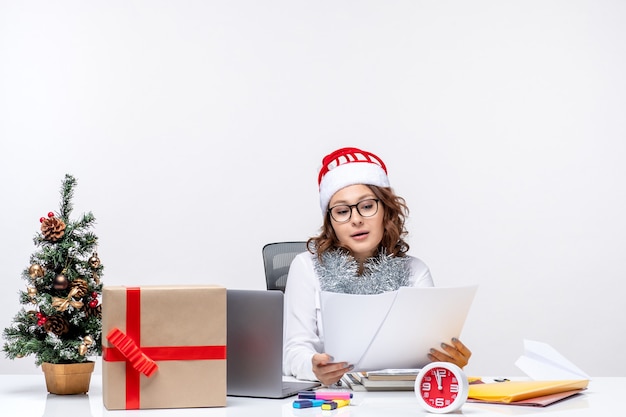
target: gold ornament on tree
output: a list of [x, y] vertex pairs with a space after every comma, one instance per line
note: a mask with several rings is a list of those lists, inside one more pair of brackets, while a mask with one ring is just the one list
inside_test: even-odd
[[37, 293], [37, 289], [34, 287], [28, 287], [27, 289], [27, 293], [31, 303], [35, 304], [37, 303], [36, 299]]
[[41, 265], [37, 264], [32, 264], [29, 268], [28, 272], [29, 276], [33, 279], [43, 277], [45, 273], [44, 269]]
[[60, 240], [64, 235], [66, 226], [63, 220], [56, 218], [52, 212], [48, 213], [48, 218], [41, 218], [41, 230], [44, 240], [52, 242], [56, 242]]
[[94, 252], [92, 256], [89, 259], [89, 265], [94, 269], [98, 268], [100, 265], [100, 260], [98, 256], [97, 252]]
[[93, 338], [90, 336], [86, 336], [83, 338], [83, 342], [80, 346], [79, 344], [78, 350], [80, 355], [84, 357], [87, 352], [90, 345], [91, 346], [94, 342]]
[[97, 252], [94, 252], [92, 256], [89, 258], [88, 262], [90, 266], [94, 271], [93, 272], [93, 278], [97, 286], [100, 284], [100, 280], [98, 275], [97, 274], [96, 269], [100, 266], [101, 262], [98, 256]]

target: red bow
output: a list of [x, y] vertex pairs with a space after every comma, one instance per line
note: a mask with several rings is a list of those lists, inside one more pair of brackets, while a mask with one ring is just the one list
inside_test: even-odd
[[158, 365], [144, 353], [142, 351], [132, 339], [117, 328], [113, 328], [107, 336], [107, 340], [125, 357], [135, 370], [142, 373], [148, 377], [151, 377], [158, 368]]

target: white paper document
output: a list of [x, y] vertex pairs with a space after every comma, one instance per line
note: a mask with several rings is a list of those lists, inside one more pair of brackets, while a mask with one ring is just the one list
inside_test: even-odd
[[514, 363], [533, 380], [568, 380], [591, 379], [589, 375], [579, 368], [574, 364], [564, 357], [555, 349], [547, 343], [529, 340], [524, 340], [524, 354]]
[[426, 288], [402, 287], [396, 291], [375, 295], [359, 295], [321, 292], [321, 309], [325, 343], [325, 351], [333, 357], [336, 362], [344, 361], [354, 365], [356, 371], [366, 371], [390, 368], [419, 368], [430, 362], [427, 355], [431, 348], [438, 348], [442, 342], [449, 343], [454, 336], [459, 338], [478, 286], [461, 287], [430, 287]]

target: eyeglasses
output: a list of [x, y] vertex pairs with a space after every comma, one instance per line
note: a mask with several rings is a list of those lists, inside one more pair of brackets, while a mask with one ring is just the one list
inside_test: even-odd
[[377, 214], [379, 199], [367, 199], [352, 205], [338, 205], [331, 207], [328, 211], [332, 219], [339, 223], [344, 223], [350, 220], [352, 215], [352, 209], [355, 208], [361, 217], [371, 217]]

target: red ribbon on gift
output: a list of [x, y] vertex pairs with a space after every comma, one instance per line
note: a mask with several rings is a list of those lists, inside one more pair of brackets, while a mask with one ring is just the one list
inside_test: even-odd
[[141, 327], [140, 318], [140, 287], [128, 287], [126, 293], [127, 303], [126, 334], [116, 328], [112, 329], [106, 337], [114, 347], [103, 347], [103, 361], [126, 361], [126, 409], [140, 409], [140, 372], [148, 377], [152, 376], [159, 366], [154, 361], [167, 360], [226, 360], [226, 346], [222, 345], [210, 346], [176, 346], [154, 347], [142, 347], [140, 343], [140, 331]]

